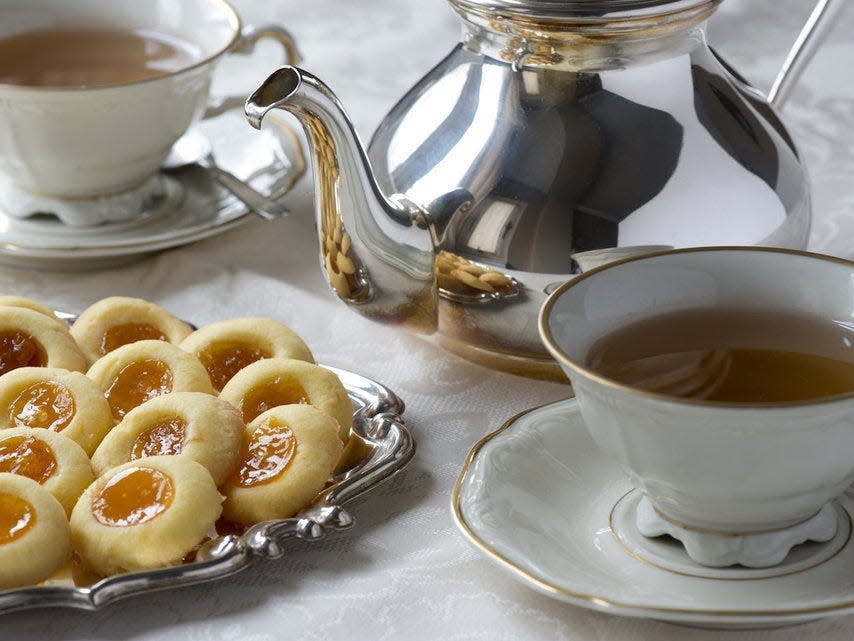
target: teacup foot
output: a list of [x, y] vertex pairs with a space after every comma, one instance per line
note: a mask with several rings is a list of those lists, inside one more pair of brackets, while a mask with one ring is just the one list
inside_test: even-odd
[[638, 502], [635, 513], [637, 530], [645, 537], [669, 535], [681, 542], [688, 556], [694, 561], [705, 566], [716, 567], [739, 565], [750, 568], [763, 568], [778, 565], [784, 560], [793, 547], [807, 541], [826, 542], [834, 538], [839, 522], [838, 511], [831, 503], [825, 504], [813, 517], [787, 528], [752, 534], [719, 533], [691, 528], [669, 521], [658, 512], [647, 497], [643, 496]]
[[176, 179], [158, 173], [138, 187], [121, 193], [90, 198], [61, 199], [29, 192], [19, 187], [6, 178], [0, 178], [0, 208], [4, 214], [17, 218], [28, 218], [38, 215], [47, 215], [54, 216], [66, 225], [77, 227], [90, 226], [106, 223], [119, 223], [134, 220], [143, 215], [149, 215], [156, 210], [173, 209], [183, 198], [183, 188]]
[[644, 496], [639, 490], [632, 490], [617, 501], [612, 510], [609, 521], [611, 531], [616, 539], [629, 555], [648, 565], [682, 575], [713, 579], [734, 580], [764, 579], [795, 574], [823, 564], [841, 552], [851, 542], [852, 524], [851, 517], [845, 508], [837, 501], [830, 502], [824, 511], [830, 509], [835, 523], [835, 533], [830, 540], [823, 542], [808, 541], [794, 546], [779, 564], [763, 567], [749, 567], [742, 565], [714, 566], [702, 564], [689, 556], [682, 542], [669, 536], [648, 537], [641, 533], [638, 527], [638, 507]]

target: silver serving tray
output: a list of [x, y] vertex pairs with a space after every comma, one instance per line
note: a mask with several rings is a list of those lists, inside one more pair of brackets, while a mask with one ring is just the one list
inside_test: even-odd
[[61, 606], [87, 610], [96, 610], [119, 599], [139, 594], [220, 579], [239, 572], [258, 559], [276, 558], [284, 555], [284, 543], [291, 537], [313, 542], [325, 538], [329, 533], [348, 528], [354, 523], [353, 518], [344, 508], [346, 503], [372, 490], [379, 484], [404, 468], [414, 454], [415, 444], [402, 419], [404, 404], [396, 394], [376, 381], [342, 369], [326, 367], [339, 376], [355, 406], [352, 430], [367, 444], [367, 454], [350, 469], [337, 475], [311, 506], [293, 518], [262, 522], [251, 527], [240, 536], [230, 535], [221, 536], [206, 543], [198, 550], [195, 560], [181, 565], [148, 571], [122, 574], [105, 578], [88, 587], [69, 585], [44, 585], [0, 591], [0, 614], [24, 609]]

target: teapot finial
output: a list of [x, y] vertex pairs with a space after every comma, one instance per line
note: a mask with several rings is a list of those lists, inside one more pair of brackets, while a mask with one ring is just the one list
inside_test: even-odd
[[296, 67], [286, 66], [273, 72], [246, 101], [245, 111], [248, 122], [258, 129], [269, 110], [280, 108], [288, 111], [299, 120], [308, 138], [315, 179], [315, 201], [323, 268], [330, 283], [340, 298], [365, 315], [382, 322], [406, 324], [412, 329], [427, 333], [435, 331], [437, 323], [437, 294], [432, 237], [427, 227], [423, 211], [400, 194], [387, 198], [379, 188], [363, 147], [350, 120], [332, 91], [312, 74]]

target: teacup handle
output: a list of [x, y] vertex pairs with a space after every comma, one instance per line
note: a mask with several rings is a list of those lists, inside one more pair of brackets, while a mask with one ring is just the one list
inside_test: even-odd
[[[255, 27], [249, 26], [243, 29], [239, 37], [227, 53], [231, 54], [248, 55], [252, 53], [258, 41], [267, 38], [277, 41], [282, 47], [285, 53], [283, 64], [294, 65], [300, 61], [301, 57], [293, 37], [290, 32], [281, 26], [271, 24]], [[215, 117], [231, 109], [242, 108], [245, 101], [245, 96], [226, 96], [220, 97], [209, 103], [202, 117], [203, 119]]]
[[285, 51], [286, 55], [286, 64], [294, 65], [301, 61], [301, 56], [295, 44], [295, 40], [288, 30], [278, 25], [264, 25], [259, 27], [246, 27], [242, 32], [240, 37], [233, 46], [231, 50], [232, 53], [248, 54], [252, 52], [258, 41], [264, 38], [269, 38], [275, 40], [281, 44]]

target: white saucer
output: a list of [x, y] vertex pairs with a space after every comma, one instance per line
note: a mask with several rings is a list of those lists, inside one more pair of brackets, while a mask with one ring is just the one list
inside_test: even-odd
[[[212, 179], [203, 169], [190, 168], [160, 179], [165, 181], [164, 194], [131, 221], [79, 227], [65, 225], [52, 216], [18, 219], [0, 212], [0, 264], [51, 269], [84, 269], [126, 262], [154, 252], [196, 241], [231, 229], [253, 216], [242, 203]], [[194, 125], [211, 141], [214, 157], [220, 166], [247, 181], [260, 192], [278, 197], [285, 193], [303, 173], [306, 165], [295, 132], [276, 116], [259, 132], [250, 127], [239, 110], [232, 110]], [[169, 188], [169, 182], [177, 182], [179, 189]]]
[[0, 210], [7, 218], [26, 219], [40, 215], [44, 218], [52, 215], [65, 225], [90, 227], [107, 223], [124, 222], [143, 217], [149, 218], [165, 211], [171, 211], [179, 206], [183, 197], [183, 187], [178, 180], [159, 173], [152, 176], [136, 188], [112, 195], [88, 198], [59, 199], [29, 192], [19, 187], [8, 177], [0, 175]]
[[[661, 564], [633, 553], [610, 529], [612, 509], [633, 488], [618, 466], [597, 449], [584, 428], [575, 398], [520, 413], [476, 445], [469, 456], [453, 493], [452, 504], [457, 525], [478, 549], [525, 584], [549, 596], [583, 607], [614, 614], [657, 619], [707, 627], [762, 627], [789, 624], [854, 611], [854, 545], [850, 539], [815, 545], [812, 564], [795, 559], [788, 571], [771, 576], [737, 568], [716, 570], [704, 576], [683, 571], [691, 562], [681, 550], [667, 552], [669, 561]], [[846, 494], [836, 504], [847, 521], [854, 512], [854, 500]], [[836, 545], [839, 551], [832, 555], [821, 552], [821, 545]]]

